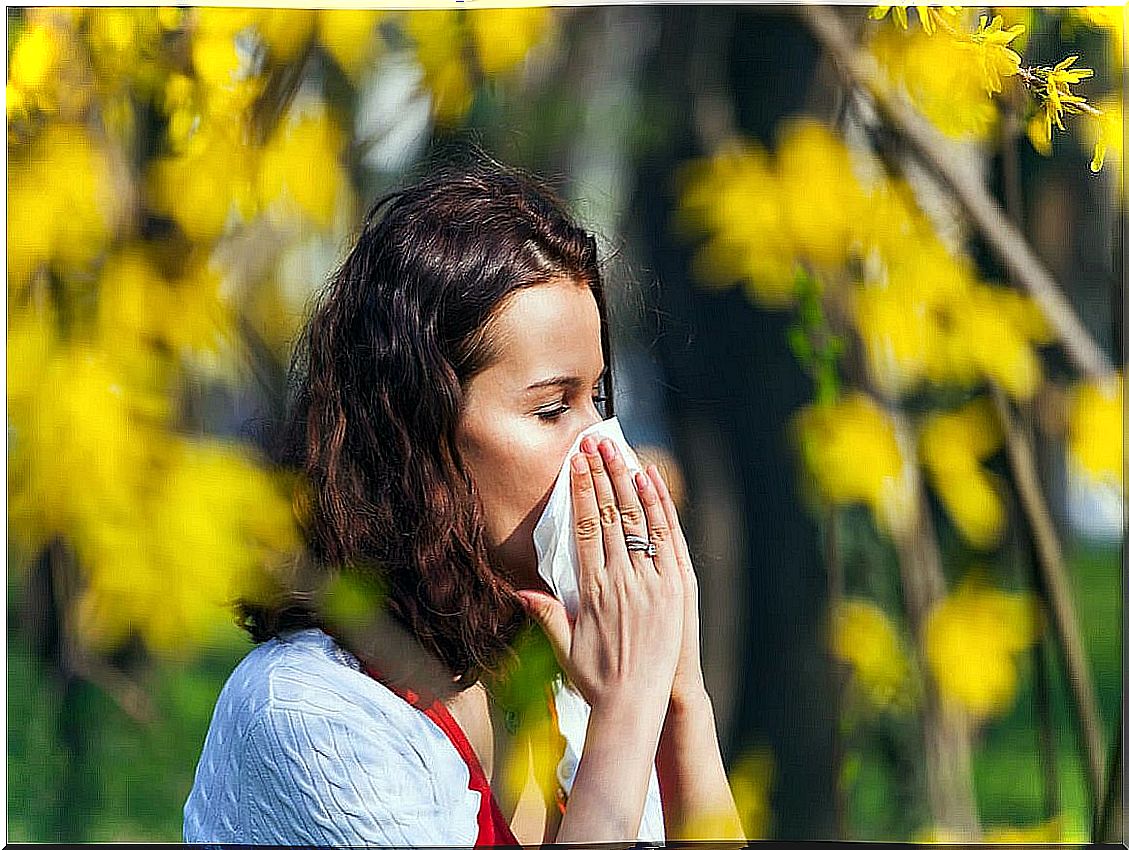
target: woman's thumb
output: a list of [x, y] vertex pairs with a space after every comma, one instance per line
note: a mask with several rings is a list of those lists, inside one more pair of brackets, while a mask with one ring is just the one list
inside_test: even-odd
[[571, 629], [564, 605], [554, 597], [540, 591], [530, 590], [518, 590], [516, 594], [527, 614], [539, 624], [549, 640], [558, 657], [558, 661], [563, 664], [570, 654], [571, 638]]

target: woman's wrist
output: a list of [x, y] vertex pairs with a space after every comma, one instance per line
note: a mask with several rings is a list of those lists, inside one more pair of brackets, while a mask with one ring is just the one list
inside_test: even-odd
[[638, 700], [608, 698], [592, 706], [586, 733], [583, 752], [568, 800], [568, 805], [555, 838], [556, 843], [621, 841], [638, 834], [645, 802], [646, 790], [656, 751], [662, 722], [661, 705], [653, 709]]
[[704, 714], [713, 717], [712, 701], [705, 687], [704, 682], [699, 681], [692, 684], [676, 687], [672, 690], [667, 713], [667, 719], [682, 719], [688, 717], [700, 717]]

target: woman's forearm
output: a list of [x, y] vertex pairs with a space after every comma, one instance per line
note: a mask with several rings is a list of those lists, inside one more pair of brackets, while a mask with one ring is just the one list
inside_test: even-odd
[[655, 761], [663, 807], [665, 828], [669, 839], [727, 839], [746, 840], [722, 760], [711, 699], [704, 690], [690, 697], [672, 698], [661, 733]]
[[625, 701], [618, 705], [594, 707], [590, 715], [583, 752], [565, 810], [554, 843], [591, 842], [595, 841], [636, 843], [645, 803], [646, 793], [663, 719], [658, 710], [641, 714], [639, 704]]

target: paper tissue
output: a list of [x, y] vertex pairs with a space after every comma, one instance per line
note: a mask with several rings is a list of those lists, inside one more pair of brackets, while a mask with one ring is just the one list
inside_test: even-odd
[[[581, 440], [587, 435], [613, 440], [632, 473], [642, 469], [642, 465], [625, 439], [617, 417], [610, 417], [581, 432], [566, 455], [550, 497], [533, 533], [539, 573], [570, 614], [575, 614], [578, 606], [577, 553], [574, 534], [569, 465], [572, 457], [578, 452]], [[590, 708], [581, 695], [559, 678], [554, 683], [554, 696], [560, 731], [566, 742], [565, 752], [557, 768], [557, 777], [566, 793], [570, 793], [583, 748]], [[637, 841], [664, 843], [665, 834], [657, 774], [653, 766]]]

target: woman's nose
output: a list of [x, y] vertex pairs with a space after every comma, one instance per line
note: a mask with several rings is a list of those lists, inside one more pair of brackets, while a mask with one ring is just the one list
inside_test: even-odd
[[598, 412], [593, 411], [583, 420], [580, 426], [573, 435], [573, 442], [584, 431], [602, 421], [603, 421]]

